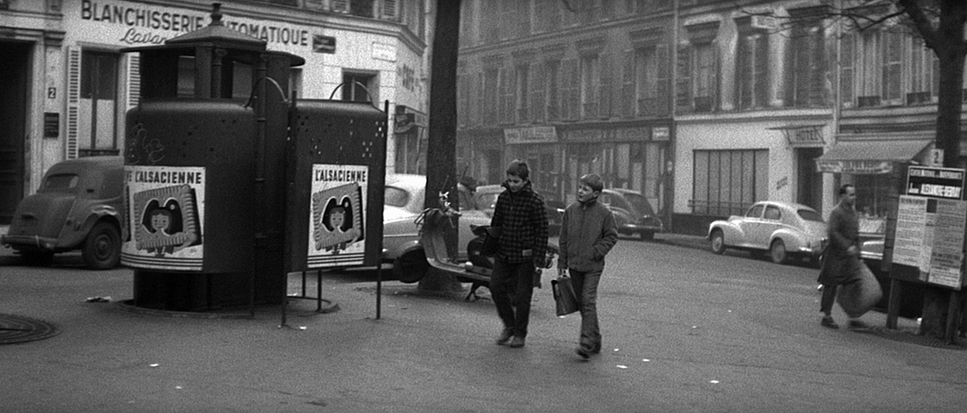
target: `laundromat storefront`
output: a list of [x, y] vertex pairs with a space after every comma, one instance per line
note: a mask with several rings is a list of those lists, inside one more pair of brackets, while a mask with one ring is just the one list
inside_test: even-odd
[[833, 196], [838, 196], [838, 185], [851, 183], [855, 186], [857, 195], [856, 208], [861, 217], [861, 233], [879, 234], [885, 232], [886, 215], [903, 190], [907, 166], [911, 164], [926, 164], [934, 144], [934, 139], [916, 139], [888, 140], [865, 139], [861, 140], [841, 140], [827, 152], [815, 160], [818, 172], [837, 174], [838, 183]]

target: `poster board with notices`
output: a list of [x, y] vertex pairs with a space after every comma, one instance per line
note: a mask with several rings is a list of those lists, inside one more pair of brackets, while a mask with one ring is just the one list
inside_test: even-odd
[[963, 273], [965, 229], [967, 225], [967, 201], [963, 201], [964, 169], [911, 166], [908, 170], [905, 195], [900, 195], [895, 215], [896, 221], [889, 236], [893, 242], [891, 277], [909, 281], [915, 281], [960, 290], [966, 282]]

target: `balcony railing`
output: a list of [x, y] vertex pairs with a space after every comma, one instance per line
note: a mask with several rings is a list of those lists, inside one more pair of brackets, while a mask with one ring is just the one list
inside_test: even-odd
[[693, 103], [695, 112], [711, 112], [713, 107], [713, 99], [709, 96], [700, 96], [694, 98]]
[[881, 96], [860, 96], [858, 98], [857, 107], [873, 107], [881, 105]]

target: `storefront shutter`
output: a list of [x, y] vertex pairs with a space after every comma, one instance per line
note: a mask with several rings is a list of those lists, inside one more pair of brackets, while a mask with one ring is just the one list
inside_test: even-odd
[[81, 63], [81, 48], [70, 46], [67, 49], [67, 111], [65, 153], [65, 159], [74, 159], [78, 157], [78, 135], [80, 103]]
[[635, 116], [636, 87], [635, 64], [635, 49], [623, 51], [623, 60], [621, 102], [621, 116], [630, 118]]

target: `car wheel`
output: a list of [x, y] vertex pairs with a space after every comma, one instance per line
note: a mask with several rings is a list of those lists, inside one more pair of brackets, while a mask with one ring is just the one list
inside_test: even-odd
[[711, 236], [711, 241], [710, 243], [712, 252], [716, 254], [723, 254], [726, 248], [724, 242], [724, 238], [723, 234], [721, 230], [714, 230]]
[[643, 231], [641, 232], [640, 233], [641, 239], [644, 241], [653, 241], [655, 233], [650, 231]]
[[21, 258], [24, 263], [29, 266], [48, 266], [51, 262], [54, 254], [52, 252], [44, 251], [20, 251]]
[[781, 239], [775, 239], [770, 246], [770, 257], [772, 261], [777, 264], [783, 264], [787, 261], [788, 255], [784, 243]]
[[85, 241], [82, 252], [82, 257], [88, 268], [96, 270], [102, 270], [114, 268], [120, 260], [121, 246], [119, 230], [113, 225], [106, 222], [97, 222], [89, 233]]
[[421, 249], [406, 253], [395, 260], [393, 267], [393, 273], [396, 279], [404, 283], [414, 283], [419, 281], [425, 276], [429, 269], [429, 265], [426, 260], [425, 252]]

